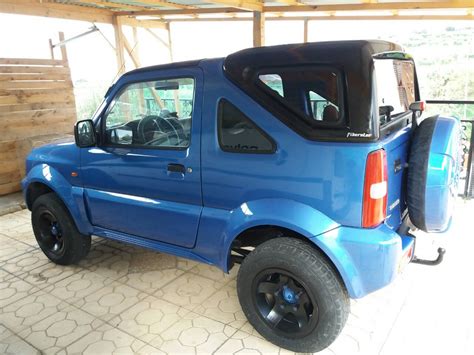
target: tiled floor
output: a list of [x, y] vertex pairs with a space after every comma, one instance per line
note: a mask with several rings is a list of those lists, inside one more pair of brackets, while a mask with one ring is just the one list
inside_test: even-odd
[[[227, 275], [215, 268], [167, 255], [152, 252], [111, 241], [94, 238], [91, 253], [79, 265], [65, 267], [52, 264], [37, 247], [30, 225], [30, 212], [25, 210], [0, 217], [0, 353], [22, 354], [53, 353], [63, 354], [82, 353], [99, 354], [122, 353], [153, 354], [215, 353], [219, 354], [250, 353], [290, 353], [263, 340], [247, 322], [237, 300], [235, 280], [237, 268]], [[419, 352], [434, 354], [455, 344], [456, 354], [474, 354], [474, 331], [472, 325], [472, 293], [465, 282], [453, 283], [453, 275], [458, 275], [463, 264], [460, 258], [452, 257], [437, 269], [410, 265], [405, 273], [392, 285], [363, 299], [351, 303], [352, 311], [344, 331], [335, 343], [320, 354], [412, 354], [407, 349], [415, 349]], [[466, 255], [466, 242], [474, 245], [466, 236], [459, 235], [468, 231], [469, 216], [474, 212], [472, 204], [461, 204], [458, 222], [452, 230], [454, 250], [453, 255]], [[420, 238], [419, 252], [435, 250], [439, 239]], [[463, 314], [457, 318], [448, 311], [449, 307]], [[443, 339], [441, 334], [449, 334], [449, 338]]]

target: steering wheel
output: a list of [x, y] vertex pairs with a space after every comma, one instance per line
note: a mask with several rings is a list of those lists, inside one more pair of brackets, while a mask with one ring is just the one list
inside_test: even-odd
[[159, 131], [164, 133], [168, 133], [175, 137], [178, 142], [186, 139], [184, 132], [184, 128], [178, 120], [174, 119], [166, 119], [156, 115], [150, 115], [144, 117], [139, 123], [137, 129], [138, 136], [141, 141], [145, 144], [149, 144], [154, 142], [153, 137], [147, 137], [147, 133], [150, 133], [150, 126], [155, 127]]
[[151, 133], [150, 132], [154, 125], [158, 131], [160, 128], [158, 124], [157, 125], [157, 120], [161, 120], [162, 118], [158, 116], [154, 115], [149, 115], [144, 117], [139, 121], [137, 129], [137, 132], [139, 140], [144, 144], [150, 139], [147, 137], [147, 133]]

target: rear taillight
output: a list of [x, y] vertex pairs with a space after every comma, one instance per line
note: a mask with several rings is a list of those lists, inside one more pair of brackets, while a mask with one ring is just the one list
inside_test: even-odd
[[385, 150], [381, 149], [370, 153], [369, 153], [366, 164], [363, 199], [362, 220], [362, 227], [367, 228], [375, 227], [376, 226], [383, 222], [386, 216], [388, 188], [387, 179], [387, 162]]

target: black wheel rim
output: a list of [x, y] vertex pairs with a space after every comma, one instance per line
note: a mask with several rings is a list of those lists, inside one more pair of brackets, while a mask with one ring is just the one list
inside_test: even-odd
[[64, 241], [61, 227], [56, 217], [50, 212], [50, 211], [46, 210], [41, 212], [39, 216], [38, 223], [40, 235], [40, 242], [43, 248], [56, 255], [62, 255], [64, 248]]
[[312, 332], [316, 326], [318, 319], [318, 308], [312, 293], [307, 291], [309, 289], [294, 275], [287, 271], [276, 269], [269, 269], [260, 273], [254, 280], [252, 287], [252, 293], [254, 297], [255, 306], [259, 315], [263, 320], [275, 333], [291, 338], [300, 338], [305, 336]]

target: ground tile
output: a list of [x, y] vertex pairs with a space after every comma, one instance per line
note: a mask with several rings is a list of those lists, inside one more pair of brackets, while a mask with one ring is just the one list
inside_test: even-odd
[[32, 293], [37, 292], [39, 289], [27, 282], [0, 269], [0, 313], [2, 313], [3, 308], [10, 304], [15, 302], [27, 296]]
[[6, 261], [17, 257], [20, 255], [28, 252], [34, 250], [34, 248], [27, 244], [18, 241], [8, 237], [0, 235], [0, 245], [3, 245], [0, 249], [0, 261]]
[[102, 243], [96, 243], [91, 246], [90, 251], [86, 257], [80, 261], [78, 265], [82, 267], [90, 267], [111, 257], [118, 254], [120, 252], [115, 249], [107, 246]]
[[68, 345], [95, 329], [104, 324], [104, 322], [96, 319], [87, 313], [80, 310], [72, 306], [66, 306], [59, 311], [44, 319], [36, 323], [30, 327], [17, 334], [43, 353], [55, 353], [64, 347]]
[[152, 296], [151, 295], [139, 302], [110, 321], [110, 324], [146, 342], [150, 341], [181, 319], [181, 317], [190, 312], [185, 309], [177, 306], [163, 300], [158, 299]]
[[79, 299], [73, 303], [76, 306], [89, 313], [106, 321], [108, 321], [112, 319], [140, 301], [147, 297], [147, 294], [141, 292], [124, 284], [117, 282], [113, 282], [85, 297]]
[[68, 306], [68, 305], [60, 300], [41, 291], [39, 291], [23, 298], [0, 309], [0, 318], [2, 323], [13, 332], [17, 333], [58, 312]]
[[168, 329], [152, 340], [151, 344], [168, 353], [187, 353], [208, 354], [213, 352], [217, 349], [231, 336], [237, 331], [236, 329], [192, 312], [190, 312], [179, 321], [173, 325]]
[[4, 339], [0, 340], [0, 353], [7, 355], [15, 355], [19, 354], [24, 355], [39, 355], [42, 353], [36, 349], [21, 338], [16, 335], [12, 335]]
[[29, 271], [21, 276], [24, 280], [41, 289], [44, 289], [52, 285], [81, 271], [83, 268], [79, 266], [75, 265], [71, 265], [67, 266], [63, 265], [59, 265], [52, 262], [47, 262], [49, 263], [37, 267]]
[[156, 292], [160, 288], [164, 286], [177, 278], [184, 273], [184, 271], [173, 268], [170, 269], [158, 270], [143, 272], [132, 272], [123, 277], [118, 280], [119, 281], [130, 286], [147, 293], [152, 294]]
[[140, 340], [118, 329], [106, 324], [91, 332], [82, 338], [67, 347], [58, 353], [59, 355], [74, 354], [94, 355], [101, 354], [150, 354], [163, 354], [165, 353]]
[[47, 264], [51, 263], [50, 261], [40, 249], [35, 249], [30, 252], [21, 255], [11, 259], [5, 262], [2, 266], [2, 268], [9, 272], [19, 276], [26, 272], [36, 269]]
[[155, 291], [155, 296], [166, 300], [170, 302], [188, 309], [192, 310], [202, 303], [204, 301], [215, 293], [225, 285], [225, 282], [212, 281], [212, 280], [202, 277], [192, 273], [186, 273], [156, 292]]
[[239, 303], [237, 293], [234, 287], [225, 286], [210, 297], [205, 300], [193, 310], [195, 312], [210, 318], [232, 326], [237, 329], [243, 326], [246, 321], [246, 318]]
[[[249, 334], [243, 331], [238, 331], [230, 337], [214, 354], [293, 354], [295, 353], [278, 347], [263, 339]], [[322, 355], [327, 353], [317, 353]]]
[[57, 282], [49, 287], [44, 289], [44, 291], [69, 303], [73, 304], [78, 302], [78, 301], [91, 294], [112, 283], [113, 281], [86, 269], [78, 272], [64, 279]]
[[222, 270], [215, 266], [209, 265], [203, 263], [199, 263], [191, 269], [189, 271], [204, 277], [209, 278], [216, 281], [230, 281], [235, 279], [237, 275], [238, 271], [237, 267], [232, 268], [229, 273], [224, 273]]

